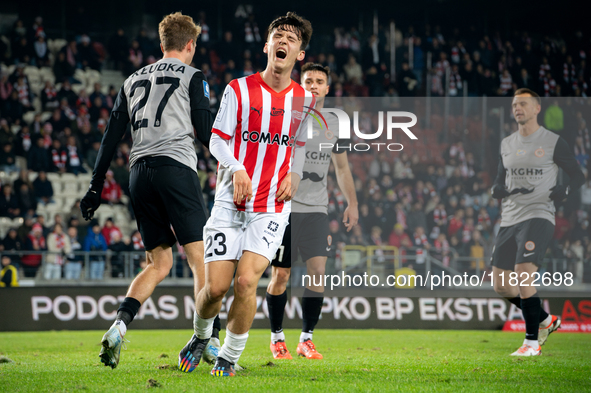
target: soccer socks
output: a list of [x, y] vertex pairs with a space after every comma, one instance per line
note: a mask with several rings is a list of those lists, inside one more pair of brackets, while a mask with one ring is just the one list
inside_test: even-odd
[[113, 326], [117, 326], [120, 332], [121, 336], [123, 336], [126, 334], [127, 328], [126, 323], [122, 320], [118, 319], [114, 322]]
[[213, 317], [208, 319], [204, 319], [198, 316], [197, 312], [195, 310], [194, 315], [194, 331], [197, 338], [202, 339], [207, 339], [211, 338], [213, 330], [214, 321], [216, 317]]
[[540, 328], [545, 328], [549, 326], [552, 322], [552, 316], [550, 315], [548, 315], [548, 317], [539, 323]]
[[525, 339], [523, 343], [525, 345], [527, 345], [535, 349], [536, 350], [541, 347], [540, 346], [538, 340], [531, 340]]
[[125, 324], [125, 331], [128, 324], [129, 325], [137, 314], [141, 305], [139, 301], [135, 299], [130, 297], [126, 297], [119, 307], [117, 313], [116, 321], [120, 320]]
[[212, 333], [211, 337], [213, 338], [217, 338], [219, 341], [219, 333], [221, 329], [221, 322], [218, 314], [215, 318], [214, 320]]
[[312, 291], [307, 288], [304, 291], [302, 302], [302, 312], [303, 322], [302, 335], [299, 342], [303, 342], [302, 337], [305, 333], [309, 334], [309, 339], [311, 339], [314, 329], [319, 319], [324, 299], [322, 293]]
[[238, 361], [246, 345], [248, 337], [248, 332], [241, 334], [233, 334], [230, 330], [226, 329], [226, 336], [222, 347], [219, 353], [218, 357], [226, 360], [235, 365]]
[[[551, 317], [540, 305], [540, 316], [539, 320], [540, 320], [539, 326], [541, 327], [545, 327], [549, 325], [551, 321]], [[510, 303], [514, 304], [517, 308], [521, 309], [521, 299], [519, 296], [511, 298], [506, 298]]]
[[287, 301], [287, 291], [280, 295], [272, 295], [267, 292], [266, 297], [267, 304], [272, 336], [273, 341], [273, 334], [281, 334], [283, 340], [285, 340], [285, 336], [283, 334], [282, 324], [284, 316], [285, 308]]
[[299, 342], [304, 342], [307, 340], [312, 340], [313, 336], [313, 333], [303, 332], [301, 332]]
[[521, 307], [526, 327], [526, 332], [525, 339], [535, 341], [537, 342], [538, 338], [538, 334], [540, 319], [540, 313], [541, 307], [539, 298], [537, 294], [529, 298], [521, 299]]
[[285, 343], [285, 335], [283, 331], [279, 332], [272, 332], [271, 335], [271, 340], [272, 344], [276, 344], [279, 341], [284, 341]]

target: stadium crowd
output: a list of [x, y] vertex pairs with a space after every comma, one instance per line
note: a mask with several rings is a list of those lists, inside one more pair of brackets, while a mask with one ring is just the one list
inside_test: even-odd
[[[83, 259], [73, 251], [142, 251], [140, 232], [122, 233], [113, 219], [85, 223], [75, 203], [67, 215], [56, 215], [50, 228], [45, 225], [44, 216], [36, 213], [38, 205], [51, 203], [54, 192], [46, 173], [86, 173], [92, 170], [118, 88], [95, 83], [91, 91], [73, 89], [77, 69], [119, 69], [124, 76], [161, 58], [159, 45], [144, 28], [131, 40], [123, 29], [118, 29], [107, 42], [92, 41], [88, 34], [77, 35], [53, 54], [48, 47], [48, 38], [41, 16], [29, 22], [27, 18], [18, 19], [9, 35], [0, 41], [0, 147], [0, 172], [21, 172], [16, 182], [0, 184], [0, 217], [23, 218], [21, 227], [10, 229], [0, 244], [1, 251], [51, 251], [42, 274], [46, 278], [80, 279]], [[330, 47], [312, 44], [304, 61], [320, 62], [331, 69], [331, 97], [379, 97], [434, 96], [471, 96], [510, 96], [517, 87], [529, 87], [544, 97], [586, 97], [590, 94], [591, 70], [586, 58], [591, 52], [579, 31], [564, 39], [531, 36], [525, 32], [506, 37], [498, 33], [485, 34], [472, 27], [444, 32], [438, 27], [426, 26], [420, 31], [411, 26], [405, 32], [397, 31], [396, 78], [390, 75], [389, 35], [381, 26], [377, 35], [364, 35], [354, 28], [335, 27]], [[437, 137], [444, 147], [439, 154], [382, 153], [372, 156], [351, 154], [359, 200], [360, 224], [348, 234], [341, 225], [344, 200], [332, 173], [329, 182], [331, 233], [339, 247], [333, 248], [335, 265], [339, 268], [344, 245], [395, 246], [415, 257], [406, 262], [417, 268], [426, 250], [444, 265], [469, 270], [484, 268], [499, 224], [499, 202], [490, 198], [491, 179], [496, 175], [496, 166], [481, 167], [478, 150], [463, 143], [462, 138], [452, 133], [450, 140], [443, 140], [440, 128]], [[228, 81], [263, 70], [265, 58], [261, 50], [265, 37], [252, 14], [242, 17], [239, 30], [225, 32], [218, 41], [212, 37], [204, 12], [199, 16], [202, 32], [192, 64], [203, 71], [210, 85], [212, 111], [217, 111], [220, 97]], [[581, 198], [575, 199], [576, 206], [558, 209], [553, 246], [548, 252], [553, 258], [568, 258], [570, 268], [580, 280], [591, 272], [591, 244], [589, 232], [589, 187], [584, 187]], [[545, 110], [543, 124], [555, 131], [572, 132], [569, 140], [586, 175], [591, 141], [586, 122], [583, 100], [566, 109], [558, 100]], [[121, 143], [101, 195], [105, 204], [122, 204], [128, 191], [130, 132]], [[217, 163], [205, 148], [198, 146], [200, 178], [209, 208], [213, 206]], [[47, 80], [36, 98], [26, 74], [27, 67], [50, 69], [56, 83]], [[12, 263], [22, 268], [26, 278], [36, 276], [42, 258], [35, 254], [11, 258]], [[106, 260], [98, 254], [91, 256], [90, 278], [102, 279]], [[111, 276], [120, 277], [123, 272], [123, 260], [111, 259]], [[469, 264], [457, 266], [457, 257], [471, 257]], [[301, 63], [296, 65], [292, 78], [298, 80]], [[35, 112], [31, 122], [24, 121], [27, 112]], [[28, 170], [37, 173], [30, 183]], [[38, 97], [41, 105], [33, 105]]]

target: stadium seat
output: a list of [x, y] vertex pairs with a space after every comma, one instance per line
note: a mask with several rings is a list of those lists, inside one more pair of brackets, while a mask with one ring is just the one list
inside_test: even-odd
[[[61, 180], [60, 179], [60, 175], [57, 173], [51, 172], [49, 172], [45, 175], [47, 175], [47, 179], [53, 184], [53, 182]], [[55, 183], [54, 186], [55, 188]]]
[[72, 87], [72, 91], [73, 91], [78, 95], [81, 93], [79, 92], [85, 88], [85, 84], [73, 84]]
[[40, 69], [40, 74], [42, 82], [44, 83], [48, 81], [53, 84], [55, 83], [55, 76], [51, 68], [49, 67], [44, 67]]
[[44, 122], [50, 119], [52, 115], [52, 113], [48, 111], [46, 111], [41, 114], [41, 122]]
[[60, 195], [66, 196], [75, 196], [79, 195], [79, 189], [78, 182], [76, 181], [63, 181], [63, 184], [62, 189]]
[[69, 212], [72, 208], [76, 200], [81, 199], [81, 197], [68, 196], [64, 196], [63, 198], [62, 196], [62, 209], [65, 211]]
[[36, 114], [36, 112], [34, 111], [28, 111], [30, 112], [26, 112], [23, 116], [23, 121], [28, 124], [31, 124], [33, 121]]
[[12, 221], [10, 218], [6, 217], [0, 217], [0, 238], [2, 238], [3, 239], [6, 235], [8, 231], [12, 226]]

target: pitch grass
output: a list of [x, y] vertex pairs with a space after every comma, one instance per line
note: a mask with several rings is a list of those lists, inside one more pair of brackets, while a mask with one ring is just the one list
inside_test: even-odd
[[[19, 333], [0, 333], [0, 354], [11, 359], [12, 363], [0, 363], [0, 392], [71, 392], [76, 391], [99, 392], [153, 391], [190, 392], [268, 391], [277, 392], [315, 391], [324, 392], [356, 391], [447, 392], [517, 392], [522, 391], [553, 392], [591, 392], [591, 334], [552, 334], [540, 357], [530, 358], [516, 358], [507, 356], [521, 345], [523, 334], [492, 331], [337, 330], [318, 330], [314, 336], [318, 348], [325, 358], [319, 361], [300, 359], [278, 361], [273, 359], [269, 350], [269, 333], [265, 330], [251, 330], [247, 347], [239, 363], [247, 369], [233, 378], [215, 378], [209, 375], [211, 366], [203, 362], [194, 372], [188, 374], [177, 371], [178, 353], [191, 335], [190, 330], [132, 330], [125, 337], [130, 340], [127, 350], [122, 351], [121, 362], [114, 371], [98, 362], [99, 342], [104, 331]], [[299, 331], [286, 331], [288, 348], [295, 354]]]

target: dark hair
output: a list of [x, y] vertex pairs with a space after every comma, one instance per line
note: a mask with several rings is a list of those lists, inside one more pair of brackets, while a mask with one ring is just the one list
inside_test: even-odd
[[327, 79], [327, 83], [330, 75], [330, 69], [328, 66], [324, 66], [318, 63], [307, 62], [302, 68], [301, 71], [302, 78], [306, 72], [313, 71], [317, 71], [322, 72], [326, 75]]
[[541, 105], [541, 99], [539, 95], [537, 93], [530, 89], [526, 88], [519, 88], [521, 89], [517, 89], [514, 94], [514, 97], [518, 95], [528, 94], [532, 97], [535, 98], [538, 104]]
[[293, 12], [288, 12], [287, 15], [278, 18], [272, 21], [267, 30], [266, 35], [266, 39], [268, 40], [270, 34], [274, 29], [278, 29], [295, 33], [301, 40], [300, 50], [304, 50], [307, 46], [311, 38], [313, 30], [310, 21], [301, 17]]

